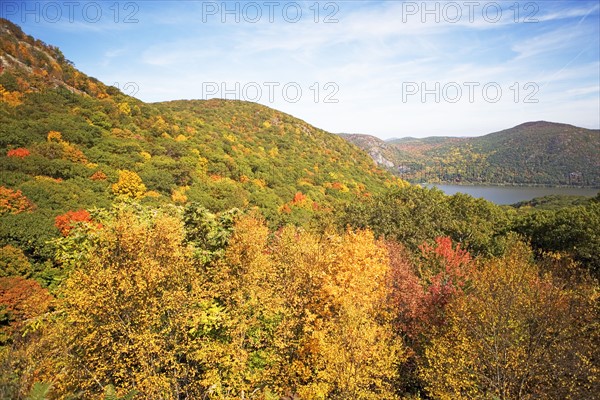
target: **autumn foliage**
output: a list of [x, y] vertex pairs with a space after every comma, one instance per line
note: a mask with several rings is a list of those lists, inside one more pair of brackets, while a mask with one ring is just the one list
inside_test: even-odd
[[28, 149], [24, 148], [15, 148], [17, 149], [12, 149], [7, 152], [7, 157], [11, 157], [24, 158], [30, 155], [30, 153]]
[[[465, 195], [445, 196], [442, 191], [409, 184], [376, 167], [370, 156], [341, 139], [286, 114], [255, 103], [220, 99], [145, 103], [78, 72], [59, 50], [29, 36], [9, 21], [0, 19], [0, 88], [1, 142], [0, 231], [0, 399], [298, 400], [463, 399], [595, 399], [600, 391], [600, 320], [598, 310], [600, 268], [600, 195], [593, 199], [548, 199], [522, 207], [503, 207]], [[407, 176], [432, 172], [411, 166], [402, 172]], [[597, 179], [583, 171], [562, 176]], [[49, 394], [36, 390], [51, 382]], [[458, 168], [453, 174], [468, 179]]]
[[[53, 394], [58, 397], [77, 392], [88, 398], [98, 397], [112, 384], [123, 391], [138, 390], [141, 398], [178, 398], [177, 392], [193, 398], [238, 399], [243, 398], [350, 399], [396, 399], [407, 393], [423, 393], [434, 399], [486, 398], [486, 393], [502, 398], [546, 398], [557, 392], [561, 398], [584, 398], [598, 387], [595, 355], [600, 338], [595, 330], [594, 282], [541, 272], [525, 245], [514, 239], [502, 257], [478, 259], [445, 236], [423, 244], [416, 255], [397, 242], [377, 240], [370, 230], [325, 231], [317, 233], [289, 225], [272, 232], [259, 214], [236, 211], [215, 215], [190, 203], [181, 217], [176, 210], [156, 210], [120, 203], [112, 210], [99, 213], [102, 230], [82, 230], [79, 235], [67, 235], [75, 223], [90, 223], [90, 215], [83, 210], [66, 213], [55, 220], [65, 237], [59, 241], [58, 263], [70, 273], [60, 290], [56, 316], [41, 323], [42, 336], [33, 336], [21, 350], [37, 363], [34, 374], [24, 373], [22, 382], [53, 379]], [[23, 260], [17, 248], [5, 248], [7, 263]], [[11, 305], [5, 315], [24, 315], [21, 306]], [[47, 302], [35, 300], [42, 305], [32, 315], [47, 309]], [[23, 303], [12, 294], [7, 304]], [[6, 329], [5, 341], [11, 336], [14, 328]], [[26, 285], [21, 277], [13, 286]]]
[[297, 192], [294, 196], [294, 197], [291, 203], [295, 205], [298, 204], [302, 204], [300, 203], [304, 202], [307, 198], [308, 197], [301, 192]]
[[462, 249], [460, 244], [453, 245], [452, 240], [447, 237], [437, 237], [433, 246], [426, 243], [420, 246], [421, 258], [419, 265], [419, 277], [425, 288], [424, 304], [426, 311], [424, 325], [438, 325], [444, 323], [444, 307], [456, 296], [462, 294], [465, 287], [469, 284], [474, 266], [470, 255], [467, 251]]
[[[161, 398], [166, 393], [186, 392], [193, 398], [200, 398], [198, 375], [200, 370], [190, 332], [196, 320], [201, 317], [205, 304], [197, 287], [201, 279], [192, 264], [189, 251], [182, 245], [183, 233], [181, 223], [174, 218], [160, 216], [151, 224], [138, 220], [130, 214], [124, 212], [109, 226], [98, 233], [98, 241], [85, 256], [86, 261], [73, 265], [74, 271], [64, 286], [64, 308], [66, 319], [60, 325], [69, 345], [65, 368], [65, 380], [56, 388], [71, 389], [91, 394], [103, 391], [96, 381], [112, 383], [118, 387], [141, 387], [146, 398]], [[82, 371], [80, 365], [87, 365]]]
[[24, 212], [31, 211], [34, 209], [34, 205], [22, 193], [20, 190], [13, 190], [0, 185], [0, 215], [7, 213], [14, 213], [16, 214]]
[[586, 283], [576, 283], [577, 290], [565, 290], [563, 281], [542, 273], [531, 261], [531, 254], [523, 244], [515, 242], [504, 257], [487, 262], [482, 262], [473, 276], [471, 290], [447, 305], [447, 325], [438, 329], [426, 351], [426, 360], [420, 370], [428, 390], [435, 398], [446, 399], [499, 398], [503, 399], [570, 398], [590, 398], [590, 393], [598, 393], [599, 387], [597, 353], [599, 337], [593, 303], [593, 287]]
[[104, 172], [100, 171], [96, 171], [95, 173], [90, 176], [90, 179], [94, 181], [102, 181], [107, 179], [107, 175]]
[[126, 170], [120, 170], [118, 182], [112, 185], [112, 190], [115, 195], [122, 198], [139, 199], [143, 197], [146, 192], [146, 187], [141, 179], [138, 174], [132, 171]]
[[[48, 328], [48, 341], [61, 372], [40, 371], [40, 378], [53, 376], [55, 394], [63, 395], [76, 390], [90, 398], [104, 391], [97, 381], [111, 383], [120, 388], [139, 390], [144, 398], [176, 398], [175, 393], [186, 393], [192, 398], [240, 399], [252, 393], [261, 398], [289, 395], [310, 399], [339, 397], [358, 399], [394, 398], [394, 383], [397, 378], [396, 364], [404, 359], [404, 346], [392, 327], [393, 310], [387, 303], [388, 258], [386, 249], [367, 231], [332, 234], [321, 237], [293, 228], [286, 228], [273, 238], [261, 218], [250, 216], [237, 217], [227, 238], [225, 252], [211, 259], [195, 259], [193, 247], [183, 241], [186, 237], [181, 220], [164, 214], [135, 215], [130, 211], [117, 211], [103, 222], [105, 228], [93, 234], [93, 240], [80, 242], [81, 238], [65, 237], [65, 244], [77, 240], [80, 245], [64, 264], [72, 271], [61, 292], [61, 318]], [[203, 229], [210, 237], [217, 233]]]
[[24, 322], [29, 319], [44, 313], [50, 308], [53, 298], [46, 289], [42, 288], [36, 281], [19, 277], [0, 277], [0, 317], [3, 314], [8, 321], [8, 325], [0, 326], [0, 343], [12, 336], [13, 331], [21, 328]]
[[84, 210], [79, 210], [77, 211], [68, 211], [67, 213], [59, 215], [55, 219], [55, 225], [59, 230], [63, 236], [67, 236], [76, 223], [88, 223], [92, 221], [91, 217], [88, 211]]
[[21, 105], [23, 100], [23, 94], [18, 91], [9, 91], [5, 89], [1, 84], [0, 86], [0, 101], [8, 104], [13, 107], [15, 107]]
[[86, 164], [88, 162], [87, 158], [81, 150], [75, 145], [63, 139], [61, 132], [55, 131], [50, 131], [47, 135], [47, 142], [56, 144], [60, 150], [60, 158], [76, 163]]

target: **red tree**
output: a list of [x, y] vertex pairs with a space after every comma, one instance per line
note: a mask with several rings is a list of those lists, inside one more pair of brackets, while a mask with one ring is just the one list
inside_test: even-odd
[[7, 157], [14, 157], [23, 158], [29, 156], [30, 154], [29, 150], [25, 148], [15, 148], [17, 149], [12, 149], [7, 152]]
[[83, 222], [91, 222], [92, 220], [90, 215], [88, 211], [84, 210], [80, 210], [76, 211], [68, 211], [67, 213], [60, 215], [55, 218], [55, 225], [60, 231], [63, 236], [67, 236], [76, 223]]
[[40, 315], [48, 311], [52, 303], [53, 298], [48, 291], [40, 286], [36, 281], [19, 277], [4, 277], [0, 279], [0, 314], [4, 313], [8, 320], [9, 325], [5, 327], [0, 327], [0, 339], [5, 340], [11, 337], [15, 329], [19, 328], [23, 322], [29, 319]]

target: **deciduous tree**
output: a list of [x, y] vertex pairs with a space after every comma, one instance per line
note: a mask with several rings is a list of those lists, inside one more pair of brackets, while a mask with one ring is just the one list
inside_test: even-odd
[[146, 399], [201, 398], [203, 393], [200, 378], [203, 370], [196, 346], [200, 344], [195, 332], [210, 332], [217, 322], [209, 316], [218, 313], [218, 309], [212, 309], [199, 287], [201, 279], [193, 265], [190, 252], [183, 244], [183, 230], [181, 222], [176, 218], [160, 214], [156, 217], [138, 216], [127, 210], [122, 210], [103, 221], [103, 230], [91, 232], [88, 244], [79, 246], [80, 256], [71, 256], [68, 260], [72, 271], [62, 290], [62, 312], [64, 316], [55, 327], [55, 346], [64, 344], [66, 359], [55, 360], [56, 367], [63, 368], [55, 389], [60, 393], [79, 392], [89, 397], [103, 392], [105, 386], [111, 384], [126, 389], [138, 389]]
[[541, 275], [536, 265], [531, 262], [531, 254], [523, 244], [516, 242], [511, 245], [505, 256], [481, 264], [472, 281], [472, 287], [467, 295], [458, 297], [448, 305], [446, 326], [438, 328], [440, 335], [434, 338], [426, 350], [427, 363], [422, 366], [421, 373], [431, 397], [442, 399], [538, 399], [570, 399], [593, 398], [598, 391], [598, 328], [595, 314], [593, 289], [565, 289], [549, 275]]
[[132, 171], [126, 170], [120, 170], [118, 182], [112, 185], [112, 190], [115, 195], [119, 197], [134, 199], [139, 199], [143, 197], [146, 191], [146, 187], [141, 179], [138, 174]]
[[283, 371], [292, 391], [298, 393], [302, 398], [321, 399], [379, 399], [394, 398], [392, 382], [396, 379], [396, 364], [403, 360], [405, 355], [400, 340], [393, 333], [391, 311], [387, 303], [388, 295], [387, 277], [389, 271], [387, 253], [381, 243], [376, 242], [369, 231], [347, 232], [342, 236], [330, 234], [320, 238], [293, 228], [287, 228], [281, 233], [273, 251], [279, 269], [280, 285], [289, 314], [285, 333], [288, 337], [286, 341], [287, 366]]

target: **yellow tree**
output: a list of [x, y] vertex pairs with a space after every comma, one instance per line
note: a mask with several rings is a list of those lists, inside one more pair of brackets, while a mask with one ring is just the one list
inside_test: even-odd
[[47, 142], [57, 143], [60, 145], [61, 153], [60, 157], [63, 159], [78, 163], [86, 164], [88, 161], [82, 151], [74, 145], [63, 139], [61, 132], [55, 131], [49, 131], [47, 135]]
[[55, 361], [56, 369], [62, 371], [53, 378], [59, 381], [54, 384], [58, 394], [78, 392], [89, 398], [102, 393], [107, 385], [112, 384], [119, 388], [139, 390], [144, 398], [158, 399], [201, 398], [204, 394], [200, 378], [204, 354], [197, 349], [202, 348], [203, 335], [208, 335], [218, 324], [220, 311], [202, 291], [202, 280], [191, 259], [191, 252], [182, 243], [184, 235], [181, 221], [177, 218], [160, 214], [155, 217], [137, 216], [126, 210], [121, 210], [114, 216], [102, 221], [103, 227], [89, 234], [87, 244], [82, 244], [80, 237], [75, 239], [80, 256], [71, 254], [68, 267], [73, 269], [63, 288], [61, 312], [63, 316], [54, 327], [54, 348], [64, 346], [64, 358]]
[[115, 195], [119, 197], [135, 199], [139, 199], [143, 197], [146, 192], [146, 187], [141, 179], [138, 174], [132, 171], [126, 170], [119, 170], [119, 177], [118, 182], [112, 185], [112, 190]]
[[426, 350], [426, 363], [421, 369], [421, 375], [431, 396], [440, 399], [532, 399], [536, 398], [557, 399], [571, 399], [592, 398], [599, 390], [599, 372], [597, 359], [599, 338], [597, 318], [594, 307], [594, 286], [566, 288], [549, 274], [542, 274], [531, 260], [531, 254], [525, 245], [515, 241], [503, 257], [482, 263], [473, 278], [470, 290], [466, 295], [457, 297], [447, 306], [447, 327], [440, 327]]
[[279, 383], [275, 378], [281, 364], [277, 343], [281, 334], [280, 330], [283, 313], [281, 298], [274, 290], [278, 279], [271, 257], [267, 250], [269, 231], [260, 218], [245, 216], [238, 219], [223, 258], [214, 265], [206, 267], [206, 291], [214, 294], [216, 300], [223, 309], [226, 316], [222, 323], [223, 333], [215, 340], [211, 360], [211, 368], [204, 381], [206, 386], [211, 386], [211, 398], [224, 399], [254, 398], [280, 392]]
[[405, 358], [399, 339], [393, 333], [391, 312], [387, 305], [388, 291], [387, 281], [389, 272], [387, 253], [383, 245], [375, 241], [371, 232], [366, 231], [356, 232], [349, 231], [342, 236], [331, 234], [320, 238], [288, 227], [282, 232], [273, 252], [278, 262], [280, 291], [284, 293], [287, 310], [286, 367], [282, 372], [287, 376], [289, 389], [306, 399], [381, 399], [394, 398], [392, 383], [396, 378], [396, 365]]

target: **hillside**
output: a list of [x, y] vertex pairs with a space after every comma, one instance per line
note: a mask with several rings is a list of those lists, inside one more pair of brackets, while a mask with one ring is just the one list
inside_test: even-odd
[[341, 137], [348, 141], [365, 150], [378, 165], [388, 168], [394, 168], [394, 163], [389, 159], [394, 159], [398, 155], [396, 150], [384, 141], [374, 136], [361, 134], [340, 134]]
[[[409, 181], [445, 182], [493, 184], [570, 185], [600, 187], [600, 131], [576, 127], [570, 125], [540, 121], [525, 123], [509, 129], [478, 137], [461, 138], [443, 137], [394, 139], [389, 141], [364, 141], [357, 135], [342, 135], [345, 139], [366, 150], [378, 164], [387, 168]], [[387, 162], [382, 163], [376, 156], [380, 151]]]
[[[323, 131], [287, 114], [253, 103], [226, 100], [188, 101], [148, 104], [107, 86], [77, 70], [58, 49], [24, 34], [19, 27], [5, 20], [0, 21], [0, 185], [2, 189], [3, 223], [0, 227], [0, 241], [21, 246], [41, 261], [49, 256], [45, 242], [59, 234], [53, 223], [55, 217], [68, 211], [108, 206], [120, 195], [128, 193], [146, 205], [197, 203], [215, 212], [235, 207], [244, 208], [258, 207], [272, 224], [306, 221], [312, 215], [343, 204], [355, 198], [377, 192], [399, 180], [376, 166], [368, 156], [336, 135]], [[33, 213], [20, 213], [18, 204], [24, 205]], [[127, 178], [136, 187], [123, 190]]]

